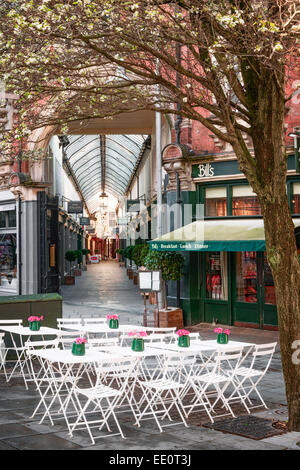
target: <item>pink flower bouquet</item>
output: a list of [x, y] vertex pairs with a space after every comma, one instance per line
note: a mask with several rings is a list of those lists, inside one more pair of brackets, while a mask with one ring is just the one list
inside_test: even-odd
[[148, 336], [147, 335], [146, 331], [135, 331], [137, 330], [130, 332], [129, 331], [128, 336], [133, 338], [131, 348], [133, 351], [140, 352], [144, 350], [144, 338]]
[[227, 344], [228, 342], [228, 337], [230, 334], [230, 330], [225, 328], [223, 332], [223, 328], [221, 328], [219, 327], [214, 329], [214, 332], [218, 334], [217, 338], [217, 342], [220, 344]]
[[175, 333], [178, 335], [178, 346], [181, 347], [189, 347], [190, 345], [190, 339], [189, 334], [191, 333], [187, 330], [183, 329], [179, 330]]
[[75, 339], [72, 346], [72, 354], [74, 355], [81, 356], [85, 355], [85, 345], [87, 342], [86, 338], [84, 337], [79, 337]]
[[35, 316], [31, 316], [27, 318], [29, 319], [28, 320], [29, 328], [31, 331], [39, 331], [40, 329], [40, 322], [43, 321], [44, 317], [45, 316], [39, 316], [41, 317]]
[[183, 329], [179, 330], [175, 333], [180, 337], [183, 336], [186, 336], [190, 334], [191, 333], [187, 330]]
[[105, 317], [109, 320], [109, 328], [113, 329], [117, 329], [119, 325], [118, 315], [114, 314], [109, 314]]

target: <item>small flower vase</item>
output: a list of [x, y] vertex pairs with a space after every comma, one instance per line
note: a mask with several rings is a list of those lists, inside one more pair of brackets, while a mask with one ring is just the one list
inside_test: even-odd
[[179, 336], [178, 339], [178, 346], [181, 347], [189, 347], [190, 345], [190, 337], [187, 335], [182, 335], [184, 336]]
[[227, 334], [223, 333], [219, 333], [217, 337], [217, 342], [220, 344], [227, 344], [228, 342], [229, 336]]
[[118, 329], [119, 325], [119, 320], [117, 319], [110, 319], [109, 324], [109, 328], [112, 329]]
[[81, 356], [85, 355], [85, 343], [81, 343], [77, 344], [75, 341], [72, 345], [72, 354], [77, 356]]
[[144, 339], [142, 338], [134, 338], [132, 341], [131, 349], [134, 351], [139, 352], [144, 351]]
[[29, 329], [32, 331], [39, 331], [40, 329], [40, 321], [31, 321], [33, 322], [29, 322]]

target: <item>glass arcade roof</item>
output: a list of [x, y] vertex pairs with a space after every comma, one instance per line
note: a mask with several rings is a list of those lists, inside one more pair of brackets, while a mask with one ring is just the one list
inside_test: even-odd
[[[70, 143], [65, 148], [67, 158], [76, 178], [89, 209], [91, 213], [97, 211], [99, 204], [99, 196], [103, 190], [111, 194], [117, 198], [121, 198], [124, 194], [139, 156], [143, 148], [147, 135], [105, 135], [103, 140], [101, 145], [101, 135], [69, 135], [68, 139]], [[104, 167], [106, 172], [101, 171]]]

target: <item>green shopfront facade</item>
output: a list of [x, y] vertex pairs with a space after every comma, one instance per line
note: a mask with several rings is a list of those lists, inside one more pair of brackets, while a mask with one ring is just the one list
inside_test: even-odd
[[[206, 159], [204, 163], [202, 158], [201, 163], [192, 161], [191, 172], [193, 183], [192, 191], [187, 191], [182, 200], [189, 200], [202, 205], [204, 212], [204, 225], [208, 227], [204, 234], [204, 242], [199, 244], [197, 236], [193, 242], [188, 229], [181, 239], [176, 232], [171, 233], [171, 240], [157, 241], [151, 243], [152, 248], [156, 249], [180, 251], [185, 256], [185, 271], [180, 288], [180, 305], [184, 312], [185, 325], [203, 322], [210, 323], [214, 321], [223, 324], [268, 329], [278, 329], [275, 290], [271, 272], [266, 258], [262, 218], [258, 200], [238, 166], [237, 161], [232, 159], [215, 161]], [[288, 157], [287, 192], [295, 226], [297, 231], [300, 224], [300, 175], [295, 173], [294, 155]], [[176, 282], [170, 282], [168, 288], [169, 305], [176, 305]], [[193, 212], [193, 221], [195, 221], [196, 208]], [[190, 225], [191, 229], [197, 222], [194, 222]]]

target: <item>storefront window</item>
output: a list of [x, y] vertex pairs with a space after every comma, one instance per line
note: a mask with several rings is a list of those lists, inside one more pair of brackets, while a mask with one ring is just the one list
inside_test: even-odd
[[256, 256], [256, 252], [236, 252], [236, 271], [237, 301], [242, 302], [257, 302], [257, 271]]
[[17, 268], [16, 245], [16, 234], [2, 234], [0, 237], [0, 290], [12, 290], [16, 289], [17, 279]]
[[206, 289], [207, 297], [212, 299], [223, 300], [227, 300], [228, 296], [228, 289], [227, 266], [227, 253], [223, 252], [211, 252], [206, 254]]
[[261, 210], [259, 202], [256, 194], [252, 190], [250, 186], [246, 185], [239, 186], [232, 186], [232, 215], [237, 216], [261, 215]]
[[0, 211], [0, 228], [7, 228], [16, 227], [16, 211], [14, 210], [10, 210], [8, 211]]
[[270, 267], [268, 263], [266, 253], [264, 253], [264, 302], [265, 304], [269, 304], [276, 305], [275, 288], [273, 279]]
[[212, 188], [207, 188], [205, 191], [205, 212], [206, 216], [212, 216], [210, 217], [221, 216], [227, 216], [227, 196], [226, 187], [214, 187]]

